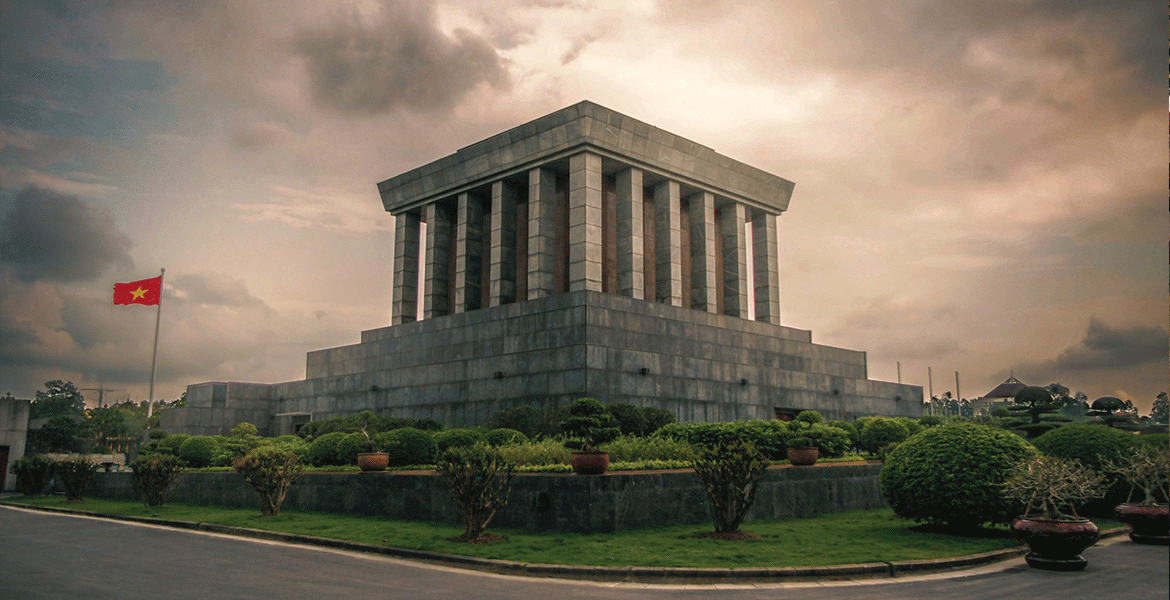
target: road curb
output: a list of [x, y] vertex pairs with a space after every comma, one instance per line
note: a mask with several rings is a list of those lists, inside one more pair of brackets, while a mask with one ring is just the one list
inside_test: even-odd
[[[679, 581], [691, 583], [710, 583], [837, 580], [863, 578], [893, 577], [943, 572], [985, 565], [1012, 559], [1024, 555], [1027, 550], [1022, 547], [1012, 548], [966, 556], [925, 560], [915, 560], [807, 567], [754, 567], [732, 568], [604, 566], [526, 563], [388, 546], [384, 546], [299, 534], [293, 534], [243, 527], [148, 517], [118, 515], [75, 509], [30, 505], [0, 500], [0, 505], [45, 512], [76, 515], [181, 529], [195, 530], [239, 537], [360, 552], [463, 568], [513, 575], [606, 581], [661, 583]], [[1128, 526], [1101, 531], [1101, 540], [1128, 534]]]

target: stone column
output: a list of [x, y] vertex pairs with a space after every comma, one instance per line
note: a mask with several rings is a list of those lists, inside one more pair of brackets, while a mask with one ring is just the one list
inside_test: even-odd
[[556, 256], [556, 223], [555, 219], [556, 205], [555, 173], [545, 168], [533, 168], [529, 173], [528, 220], [528, 300], [555, 294]]
[[425, 219], [427, 224], [426, 247], [426, 265], [424, 277], [423, 318], [428, 319], [446, 315], [448, 311], [449, 277], [451, 234], [453, 222], [451, 207], [440, 200], [427, 205], [424, 210]]
[[569, 291], [587, 290], [602, 291], [602, 185], [601, 156], [583, 151], [570, 157], [569, 194]]
[[690, 282], [691, 308], [711, 312], [717, 312], [716, 259], [716, 235], [714, 195], [708, 192], [700, 192], [688, 197], [690, 216], [690, 237], [691, 277]]
[[643, 219], [643, 175], [641, 170], [631, 168], [619, 172], [616, 177], [616, 204], [617, 218], [616, 233], [618, 294], [642, 300], [645, 294]]
[[495, 306], [516, 301], [516, 232], [518, 192], [514, 185], [502, 180], [492, 183], [490, 252], [489, 283], [489, 298], [490, 306]]
[[455, 273], [455, 312], [459, 313], [480, 308], [481, 291], [480, 286], [482, 264], [483, 236], [483, 206], [480, 199], [468, 193], [458, 194], [457, 210]]
[[397, 214], [396, 217], [393, 288], [392, 293], [392, 313], [391, 324], [395, 325], [415, 321], [417, 317], [418, 276], [420, 221], [420, 214], [416, 210]]
[[722, 244], [723, 250], [724, 314], [742, 318], [748, 318], [748, 294], [746, 229], [746, 207], [739, 203], [733, 203], [722, 207], [721, 212]]
[[763, 211], [755, 210], [752, 216], [755, 306], [755, 320], [780, 325], [780, 302], [777, 216]]
[[656, 255], [655, 267], [656, 275], [656, 301], [682, 307], [681, 251], [681, 224], [680, 189], [677, 181], [665, 181], [656, 185], [654, 191]]

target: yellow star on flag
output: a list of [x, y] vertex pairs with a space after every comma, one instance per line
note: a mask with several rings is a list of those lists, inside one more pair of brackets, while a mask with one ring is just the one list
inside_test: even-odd
[[134, 300], [141, 299], [148, 291], [140, 286], [139, 288], [130, 292]]

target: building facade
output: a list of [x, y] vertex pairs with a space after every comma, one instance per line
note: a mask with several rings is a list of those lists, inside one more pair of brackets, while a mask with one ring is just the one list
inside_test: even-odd
[[828, 417], [847, 418], [875, 414], [917, 416], [922, 414], [922, 387], [868, 380], [865, 353], [811, 343], [811, 333], [781, 325], [777, 219], [788, 207], [794, 183], [721, 155], [711, 149], [590, 102], [582, 102], [466, 147], [451, 155], [377, 184], [385, 209], [396, 217], [391, 326], [363, 332], [361, 343], [309, 353], [305, 380], [275, 384], [214, 382], [189, 386], [186, 407], [164, 412], [164, 430], [220, 434], [239, 421], [250, 421], [269, 433], [286, 433], [307, 420], [371, 410], [391, 416], [433, 418], [448, 425], [484, 425], [494, 412], [518, 406], [563, 406], [580, 397], [666, 408], [680, 420], [710, 421], [784, 416], [801, 409], [817, 409]]

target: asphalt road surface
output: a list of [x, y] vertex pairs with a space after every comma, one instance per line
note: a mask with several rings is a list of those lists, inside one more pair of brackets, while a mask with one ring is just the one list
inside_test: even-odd
[[1123, 537], [1087, 551], [1088, 569], [1078, 573], [1052, 573], [1027, 568], [1021, 559], [964, 572], [858, 582], [791, 583], [787, 584], [656, 585], [569, 581], [486, 574], [369, 555], [105, 520], [0, 507], [0, 600], [61, 600], [308, 599], [533, 599], [772, 599], [799, 600], [954, 599], [1165, 600], [1170, 586], [1170, 554], [1167, 547], [1135, 545]]

